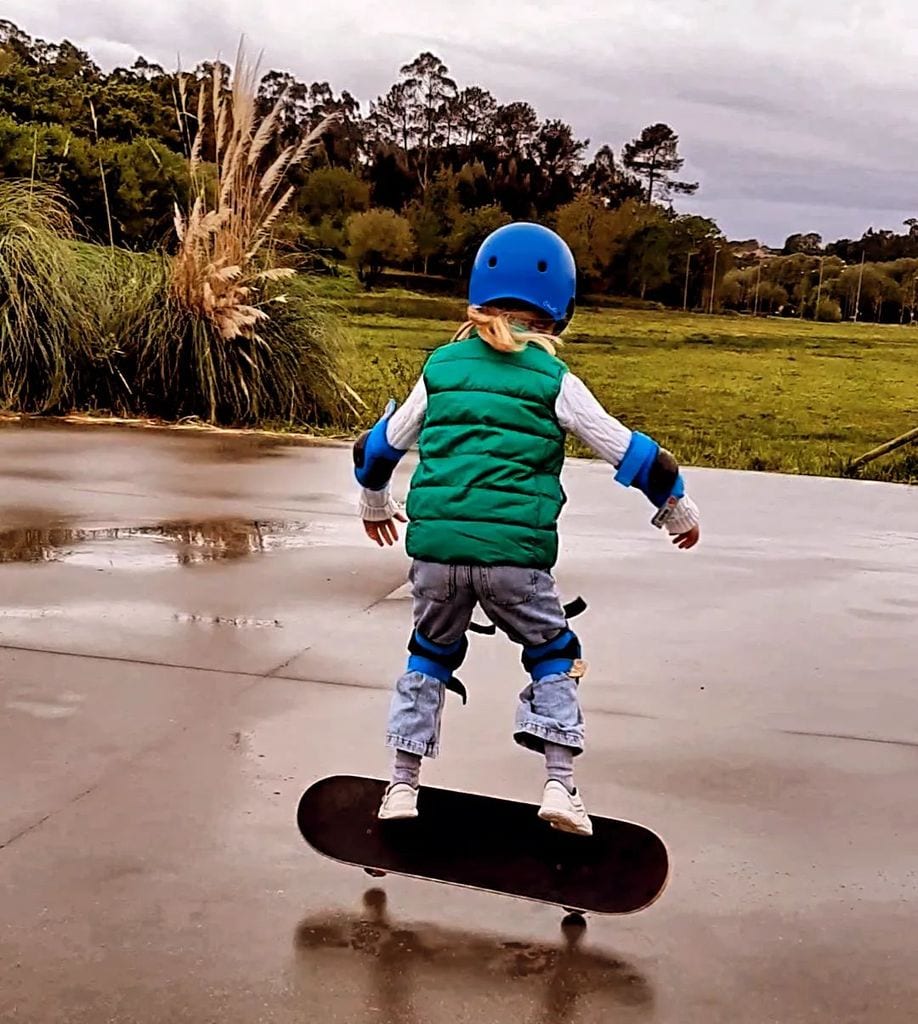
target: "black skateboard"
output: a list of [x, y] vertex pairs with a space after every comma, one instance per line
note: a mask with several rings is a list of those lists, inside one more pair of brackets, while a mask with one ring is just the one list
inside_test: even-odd
[[666, 846], [653, 831], [631, 822], [592, 816], [594, 834], [590, 837], [562, 833], [538, 818], [536, 805], [443, 789], [420, 787], [417, 820], [380, 821], [376, 816], [387, 785], [381, 780], [351, 776], [332, 776], [316, 782], [303, 795], [298, 806], [298, 825], [303, 838], [318, 854], [361, 868], [374, 875], [390, 873], [452, 884], [549, 904], [577, 913], [630, 914], [649, 906], [660, 896], [668, 880], [669, 864]]

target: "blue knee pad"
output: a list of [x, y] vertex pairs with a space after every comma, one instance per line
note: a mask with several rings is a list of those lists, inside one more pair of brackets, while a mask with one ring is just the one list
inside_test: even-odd
[[467, 693], [463, 684], [454, 676], [454, 672], [463, 662], [468, 650], [468, 641], [465, 635], [452, 644], [444, 645], [434, 643], [415, 630], [410, 637], [408, 648], [410, 653], [407, 665], [408, 671], [420, 672], [441, 682], [447, 689], [460, 695], [464, 705], [467, 701]]
[[582, 651], [580, 641], [574, 632], [567, 629], [553, 639], [540, 645], [528, 645], [524, 647], [521, 661], [535, 683], [550, 675], [569, 673], [575, 661], [581, 659]]

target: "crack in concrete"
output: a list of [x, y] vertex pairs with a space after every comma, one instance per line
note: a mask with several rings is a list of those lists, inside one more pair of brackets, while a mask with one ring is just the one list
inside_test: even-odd
[[[126, 767], [135, 763], [164, 744], [187, 730], [191, 722], [199, 723], [212, 720], [221, 712], [222, 706], [215, 705], [212, 714], [201, 717], [197, 712], [190, 714], [173, 728], [166, 731], [159, 737], [116, 762], [109, 764], [94, 783], [76, 795], [66, 800], [59, 806], [45, 814], [43, 817], [22, 829], [10, 838], [0, 843], [0, 853], [21, 839], [35, 831], [52, 818], [76, 804], [97, 790], [107, 782], [115, 772], [120, 772]], [[260, 676], [248, 685], [240, 688], [234, 699], [238, 700], [255, 687], [260, 680]]]
[[[381, 604], [405, 585], [404, 582], [387, 591], [367, 606], [353, 611], [347, 614], [342, 621], [343, 624], [349, 623], [359, 616], [367, 614]], [[282, 670], [312, 649], [311, 643], [291, 656], [279, 665], [263, 674], [265, 678], [292, 679], [297, 677], [286, 677], [279, 675]], [[363, 684], [329, 683], [329, 685], [354, 685], [359, 686]], [[373, 690], [379, 687], [365, 687]]]
[[918, 741], [879, 737], [874, 737], [851, 734], [813, 731], [809, 730], [797, 730], [782, 729], [775, 730], [787, 735], [816, 738], [835, 739], [845, 741], [891, 745], [918, 749]]
[[[287, 676], [234, 669], [226, 669], [125, 657], [121, 656], [62, 651], [37, 647], [8, 644], [0, 644], [0, 651], [5, 650], [67, 658], [98, 661], [116, 664], [124, 664], [216, 675], [252, 679], [254, 686], [256, 682], [272, 681], [302, 683], [310, 685], [339, 686], [362, 689], [388, 689], [388, 687], [339, 680], [319, 679], [308, 677]], [[283, 668], [300, 654], [296, 654], [277, 669]]]
[[[26, 826], [8, 838], [0, 841], [0, 853], [39, 828], [57, 814], [79, 802], [105, 784], [114, 772], [123, 770], [126, 766], [131, 765], [187, 729], [192, 721], [196, 724], [211, 720], [222, 711], [222, 706], [215, 706], [212, 714], [203, 718], [197, 713], [190, 715], [179, 725], [130, 755], [109, 766], [94, 783], [36, 821]], [[233, 698], [236, 702], [269, 677], [262, 674], [233, 672], [224, 670], [199, 668], [192, 666], [181, 666], [96, 655], [86, 655], [32, 648], [12, 648], [8, 645], [0, 645], [0, 650], [12, 649], [61, 657], [84, 658], [88, 657], [103, 661], [196, 671], [220, 675], [248, 678], [253, 682], [240, 688]], [[363, 689], [382, 689], [361, 684], [324, 680], [307, 680], [290, 677], [274, 676], [271, 680], [326, 686], [342, 686]]]
[[[7, 839], [0, 842], [0, 852], [1, 852], [18, 840], [38, 828], [53, 816], [58, 811], [51, 811], [35, 822], [25, 827]], [[80, 799], [79, 795], [76, 799]]]
[[261, 679], [265, 678], [265, 673], [242, 670], [214, 668], [210, 667], [122, 656], [66, 651], [23, 645], [0, 643], [0, 650], [20, 651], [26, 653], [44, 654], [64, 657], [156, 668], [162, 668]]
[[278, 674], [293, 662], [311, 649], [311, 645], [308, 645], [302, 649], [296, 652], [280, 664], [264, 673], [264, 678], [285, 678]]
[[[350, 681], [281, 675], [281, 671], [312, 647], [307, 647], [296, 653], [279, 665], [264, 672], [257, 672], [234, 669], [226, 669], [109, 655], [70, 652], [30, 646], [0, 643], [0, 651], [6, 650], [68, 658], [84, 659], [117, 664], [124, 664], [251, 679], [253, 687], [258, 682], [273, 681], [370, 690], [389, 690], [389, 685], [376, 685]], [[786, 735], [898, 746], [918, 749], [918, 740], [911, 740], [809, 730], [773, 729], [767, 730]], [[588, 707], [584, 709], [593, 714], [639, 718], [651, 720], [660, 720], [660, 716], [637, 712], [630, 712]]]

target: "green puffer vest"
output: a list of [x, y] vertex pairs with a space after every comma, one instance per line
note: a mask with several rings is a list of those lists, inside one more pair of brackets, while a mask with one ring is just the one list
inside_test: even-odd
[[504, 565], [550, 570], [558, 557], [557, 520], [566, 499], [559, 479], [564, 459], [564, 433], [555, 415], [555, 404], [567, 367], [535, 344], [516, 354], [498, 353], [476, 336], [467, 340], [445, 345], [431, 355], [423, 371], [429, 403], [419, 439], [420, 463], [413, 476], [407, 502], [409, 521], [406, 546], [411, 557], [446, 564]]

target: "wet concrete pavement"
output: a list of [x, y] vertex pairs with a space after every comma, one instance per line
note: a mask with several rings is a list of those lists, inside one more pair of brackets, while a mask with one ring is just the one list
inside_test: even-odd
[[[592, 609], [576, 622], [593, 668], [582, 686], [590, 740], [578, 776], [591, 810], [643, 821], [664, 835], [674, 859], [671, 886], [654, 908], [633, 917], [593, 919], [585, 933], [562, 934], [552, 909], [408, 880], [372, 880], [308, 852], [293, 825], [296, 800], [307, 783], [328, 772], [386, 772], [381, 736], [390, 680], [402, 664], [409, 617], [403, 551], [379, 551], [365, 541], [353, 516], [347, 451], [198, 435], [7, 428], [0, 439], [0, 1020], [21, 1022], [373, 1022], [397, 1024], [624, 1021], [713, 1022], [913, 1021], [918, 1000], [918, 739], [916, 643], [918, 610], [918, 490], [887, 485], [696, 471], [688, 480], [704, 512], [705, 543], [690, 555], [675, 553], [651, 527], [643, 500], [614, 486], [602, 465], [570, 465], [560, 580], [568, 596], [584, 593]], [[475, 637], [463, 677], [472, 692], [469, 707], [448, 706], [442, 759], [427, 766], [426, 781], [534, 801], [540, 789], [540, 764], [509, 741], [515, 690], [523, 683], [515, 651], [503, 641]]]

